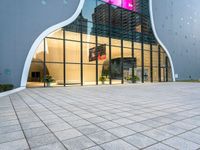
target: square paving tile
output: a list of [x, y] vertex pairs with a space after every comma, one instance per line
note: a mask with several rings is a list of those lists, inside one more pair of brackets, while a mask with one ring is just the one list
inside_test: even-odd
[[85, 120], [81, 119], [82, 120], [78, 120], [67, 122], [73, 127], [78, 127], [88, 125], [92, 124], [91, 123]]
[[154, 139], [158, 141], [161, 141], [169, 138], [173, 136], [173, 135], [163, 131], [161, 130], [153, 129], [151, 130], [150, 130], [142, 132], [142, 134], [143, 134]]
[[114, 122], [120, 125], [125, 125], [133, 123], [134, 121], [131, 120], [126, 118], [119, 118], [121, 119], [111, 120]]
[[101, 144], [107, 142], [112, 141], [116, 139], [117, 139], [117, 137], [113, 135], [106, 131], [102, 131], [92, 134], [91, 133], [88, 137], [93, 141], [98, 144]]
[[117, 140], [107, 143], [101, 145], [101, 148], [102, 146], [104, 150], [137, 150], [137, 148], [131, 145], [124, 141], [119, 139], [120, 140]]
[[165, 141], [162, 142], [170, 146], [180, 150], [196, 150], [200, 148], [200, 145], [194, 143], [184, 139], [178, 137], [174, 137], [174, 138], [169, 139]]
[[190, 130], [196, 128], [197, 126], [191, 124], [186, 122], [180, 121], [170, 124], [172, 125], [185, 130]]
[[116, 127], [118, 128], [113, 128], [108, 130], [109, 132], [117, 136], [118, 137], [122, 138], [123, 137], [135, 134], [137, 132], [134, 132], [134, 131], [124, 127]]
[[11, 126], [5, 126], [0, 128], [0, 135], [3, 134], [17, 131], [21, 131], [21, 129], [20, 125], [13, 125]]
[[68, 139], [77, 137], [82, 135], [78, 130], [74, 129], [69, 129], [67, 130], [66, 130], [55, 132], [55, 134], [61, 141], [66, 140]]
[[49, 125], [48, 128], [53, 132], [61, 131], [64, 130], [72, 128], [69, 124], [65, 123], [59, 123], [57, 124]]
[[98, 126], [106, 130], [117, 127], [121, 126], [120, 125], [111, 121], [106, 121], [108, 122], [104, 122], [96, 124]]
[[196, 128], [196, 129], [191, 130], [191, 132], [198, 133], [196, 134], [200, 134], [200, 128]]
[[67, 147], [68, 150], [79, 150], [91, 147], [96, 145], [95, 143], [88, 138], [84, 136], [80, 136], [80, 137], [75, 138], [64, 141], [63, 140], [63, 144]]
[[104, 129], [99, 128], [99, 127], [92, 124], [90, 125], [82, 126], [77, 128], [80, 132], [86, 135], [98, 132]]
[[33, 150], [66, 150], [66, 149], [61, 143], [57, 142], [55, 143], [53, 143], [41, 146], [34, 148], [31, 149]]
[[98, 146], [96, 146], [92, 147], [85, 150], [104, 150], [102, 148]]
[[2, 134], [0, 136], [0, 145], [2, 143], [9, 142], [17, 140], [24, 139], [24, 136], [22, 131], [15, 131], [17, 132], [13, 132]]
[[36, 136], [29, 138], [28, 139], [28, 143], [29, 143], [31, 148], [37, 147], [53, 143], [58, 142], [58, 141], [54, 135], [52, 134], [45, 134], [43, 135]]
[[180, 137], [193, 142], [199, 144], [200, 144], [200, 134], [196, 134], [196, 133], [189, 131], [191, 132], [187, 132], [180, 135], [178, 136]]
[[167, 132], [167, 133], [175, 135], [185, 132], [185, 130], [172, 125], [165, 125], [167, 126], [163, 126], [158, 128], [157, 129]]
[[37, 128], [33, 128], [25, 130], [24, 131], [25, 134], [27, 138], [28, 138], [41, 135], [45, 134], [50, 133], [50, 132], [47, 127], [41, 127]]
[[126, 127], [130, 129], [136, 131], [134, 132], [139, 132], [151, 129], [151, 127], [144, 125], [140, 123], [134, 123], [132, 124], [126, 125]]
[[29, 148], [27, 143], [25, 139], [19, 139], [21, 140], [12, 141], [0, 144], [0, 149], [3, 150], [14, 150], [12, 149], [20, 150], [24, 150]]
[[157, 141], [154, 140], [139, 133], [138, 133], [136, 134], [135, 134], [131, 136], [124, 138], [123, 139], [127, 142], [135, 146], [137, 146], [135, 147], [142, 149], [140, 148], [144, 148], [151, 145], [155, 144]]
[[175, 149], [169, 146], [165, 145], [161, 143], [157, 143], [159, 144], [156, 144], [147, 148], [144, 149], [146, 150], [175, 150]]

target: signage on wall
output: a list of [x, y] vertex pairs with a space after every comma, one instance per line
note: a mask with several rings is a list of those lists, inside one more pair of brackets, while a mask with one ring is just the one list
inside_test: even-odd
[[92, 62], [90, 61], [95, 61], [96, 59], [96, 49], [98, 53], [98, 60], [105, 60], [106, 58], [106, 45], [104, 44], [102, 45], [101, 45], [96, 48], [97, 47], [91, 48], [89, 50], [89, 61]]
[[135, 5], [136, 1], [137, 0], [102, 0], [105, 1], [107, 3], [118, 6], [119, 7], [121, 7], [125, 9], [130, 10], [136, 11]]

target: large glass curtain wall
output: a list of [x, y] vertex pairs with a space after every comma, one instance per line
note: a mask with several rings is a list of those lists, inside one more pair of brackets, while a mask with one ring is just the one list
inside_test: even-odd
[[37, 49], [31, 65], [28, 82], [28, 86], [48, 86], [48, 80], [52, 80], [51, 85], [57, 86], [76, 85], [87, 85], [110, 84], [117, 84], [141, 82], [160, 82], [171, 81], [171, 68], [166, 54], [156, 41], [152, 33], [148, 11], [148, 0], [133, 1], [133, 5], [134, 9], [125, 9], [121, 7], [109, 4], [99, 0], [86, 0], [82, 11], [78, 18], [71, 24], [63, 28], [58, 30], [46, 37]]

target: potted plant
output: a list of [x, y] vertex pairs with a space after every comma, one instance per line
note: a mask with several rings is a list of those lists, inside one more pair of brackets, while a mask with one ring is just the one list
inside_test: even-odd
[[99, 79], [102, 83], [103, 85], [105, 83], [106, 79], [106, 77], [105, 76], [101, 76]]
[[136, 82], [140, 81], [140, 78], [139, 77], [135, 75], [134, 78], [135, 83]]
[[45, 79], [44, 77], [44, 82], [47, 83], [47, 87], [50, 87], [52, 82], [54, 82], [55, 81], [52, 76], [48, 75], [46, 75]]
[[139, 77], [135, 75], [134, 78], [134, 80], [132, 82], [132, 77], [128, 76], [130, 77], [127, 77], [128, 84], [129, 83], [131, 83], [134, 81], [135, 84], [136, 82], [140, 81], [140, 78]]

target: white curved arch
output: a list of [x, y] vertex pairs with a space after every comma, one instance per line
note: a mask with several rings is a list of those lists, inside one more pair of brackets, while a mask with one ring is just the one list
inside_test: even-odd
[[39, 35], [39, 36], [34, 42], [29, 52], [25, 61], [25, 62], [22, 75], [21, 80], [21, 87], [26, 87], [26, 85], [28, 77], [29, 70], [31, 63], [33, 57], [37, 48], [43, 39], [52, 32], [67, 25], [71, 23], [77, 18], [81, 11], [83, 7], [85, 0], [80, 0], [78, 7], [74, 14], [68, 19], [51, 27], [47, 29]]
[[158, 36], [155, 26], [153, 12], [153, 0], [149, 0], [149, 5], [150, 17], [152, 28], [154, 35], [156, 38], [158, 42], [162, 47], [166, 53], [169, 59], [171, 67], [172, 73], [172, 80], [175, 81], [175, 75], [173, 62], [170, 54], [166, 47], [163, 43]]

